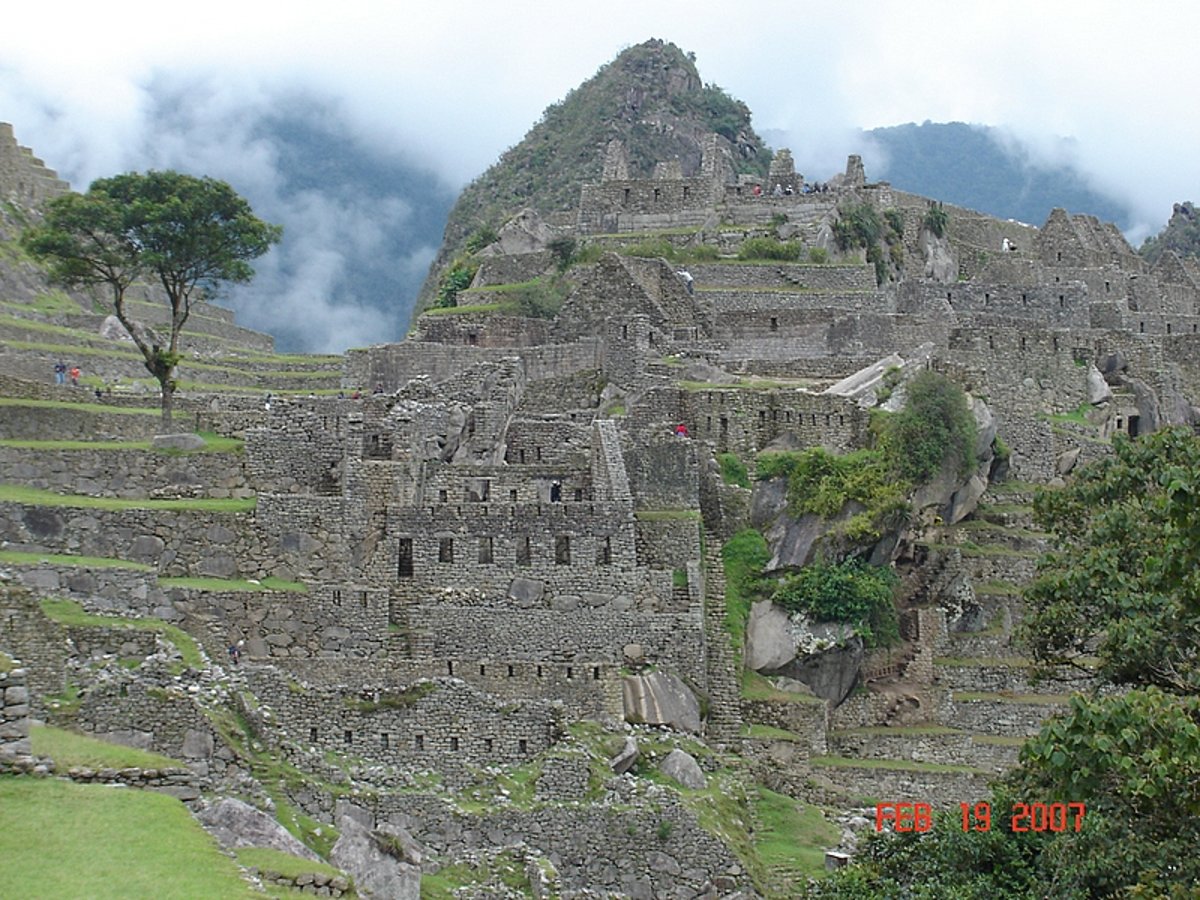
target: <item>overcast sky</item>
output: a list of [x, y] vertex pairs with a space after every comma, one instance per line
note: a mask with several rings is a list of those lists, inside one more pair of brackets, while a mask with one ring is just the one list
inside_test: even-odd
[[[519, 139], [546, 108], [629, 45], [656, 36], [695, 53], [701, 75], [750, 105], [756, 127], [774, 146], [790, 146], [800, 170], [818, 179], [842, 170], [848, 152], [863, 152], [871, 177], [871, 149], [854, 145], [854, 130], [921, 121], [959, 121], [1000, 127], [1048, 158], [1070, 161], [1133, 210], [1135, 241], [1163, 226], [1175, 201], [1200, 200], [1200, 123], [1194, 94], [1200, 83], [1200, 3], [1052, 0], [857, 2], [853, 4], [656, 2], [422, 2], [346, 0], [336, 3], [211, 0], [203, 6], [154, 2], [71, 0], [52, 8], [24, 1], [6, 8], [0, 55], [0, 120], [13, 123], [17, 137], [81, 190], [95, 177], [156, 166], [221, 176], [246, 193], [271, 189], [273, 149], [254, 142], [252, 121], [291, 96], [311, 96], [329, 104], [348, 123], [348, 139], [403, 162], [426, 164], [454, 190], [474, 177]], [[156, 132], [165, 85], [190, 106], [175, 133]], [[403, 204], [390, 197], [383, 217], [404, 217]], [[430, 250], [399, 262], [412, 269], [427, 264]], [[309, 207], [315, 229], [319, 217], [348, 212]]]

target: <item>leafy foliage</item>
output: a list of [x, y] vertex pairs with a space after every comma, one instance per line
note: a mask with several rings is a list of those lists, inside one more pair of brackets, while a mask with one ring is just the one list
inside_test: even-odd
[[925, 371], [916, 376], [908, 385], [906, 405], [902, 411], [878, 420], [879, 444], [901, 476], [915, 483], [923, 483], [932, 478], [947, 461], [957, 464], [959, 474], [967, 474], [976, 463], [974, 450], [977, 432], [975, 421], [962, 390], [946, 377], [932, 371]]
[[457, 297], [458, 293], [469, 288], [479, 267], [479, 263], [469, 256], [463, 256], [456, 259], [443, 274], [438, 285], [436, 307], [441, 308], [449, 308], [457, 305]]
[[1073, 663], [1086, 656], [1099, 656], [1099, 674], [1112, 682], [1155, 686], [1175, 694], [1200, 694], [1200, 489], [1200, 440], [1187, 428], [1165, 429], [1134, 441], [1118, 435], [1112, 456], [1083, 468], [1067, 488], [1039, 493], [1034, 502], [1036, 520], [1055, 537], [1056, 550], [1043, 560], [1037, 580], [1026, 593], [1028, 611], [1021, 633], [1037, 659], [1049, 663]]
[[893, 600], [893, 591], [898, 579], [889, 567], [872, 566], [860, 560], [854, 559], [835, 563], [817, 561], [782, 579], [772, 597], [772, 601], [790, 611], [807, 613], [819, 621], [841, 622], [853, 626], [863, 636], [867, 646], [886, 646], [899, 641], [898, 623]]
[[[882, 284], [887, 280], [889, 261], [899, 268], [903, 261], [903, 252], [901, 242], [903, 231], [903, 216], [895, 209], [885, 210], [881, 218], [879, 210], [869, 203], [861, 203], [839, 209], [839, 216], [833, 227], [834, 239], [840, 251], [846, 252], [855, 248], [865, 249], [867, 261], [874, 265], [877, 284]], [[885, 244], [889, 247], [886, 253], [884, 249]]]
[[754, 529], [745, 529], [734, 536], [722, 546], [722, 557], [726, 579], [726, 629], [730, 633], [735, 651], [740, 654], [744, 635], [745, 626], [752, 603], [766, 595], [767, 589], [760, 573], [769, 562], [771, 555], [763, 535]]
[[940, 239], [944, 237], [947, 231], [949, 218], [942, 203], [937, 201], [932, 201], [929, 206], [923, 219], [923, 227]]

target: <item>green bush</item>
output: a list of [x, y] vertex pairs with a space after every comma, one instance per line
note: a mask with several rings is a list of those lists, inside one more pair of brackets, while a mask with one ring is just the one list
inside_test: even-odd
[[479, 267], [479, 263], [467, 257], [460, 257], [453, 261], [451, 265], [443, 274], [439, 283], [436, 306], [440, 308], [448, 308], [457, 305], [457, 294], [470, 286]]
[[889, 208], [883, 212], [885, 222], [890, 232], [887, 236], [889, 243], [893, 243], [903, 237], [904, 231], [904, 219], [901, 211], [894, 208]]
[[479, 227], [468, 237], [465, 243], [465, 248], [468, 254], [473, 254], [493, 243], [498, 239], [498, 235], [495, 229], [487, 225]]
[[836, 563], [817, 562], [782, 580], [771, 598], [775, 603], [792, 612], [803, 612], [818, 621], [840, 622], [852, 626], [862, 635], [866, 646], [888, 646], [899, 641], [898, 622], [892, 596], [898, 578], [889, 567], [872, 566], [860, 560], [855, 559]]
[[839, 248], [844, 251], [856, 247], [869, 248], [877, 243], [884, 233], [884, 225], [876, 208], [868, 203], [862, 203], [839, 210], [839, 218], [834, 227], [834, 235]]
[[738, 259], [745, 260], [762, 260], [799, 261], [802, 252], [802, 248], [799, 242], [793, 241], [783, 243], [775, 239], [763, 237], [746, 239], [740, 247], [738, 253]]
[[923, 222], [924, 227], [939, 238], [944, 236], [948, 227], [948, 215], [940, 202], [932, 201], [924, 217]]
[[879, 417], [875, 425], [878, 435], [877, 445], [887, 455], [895, 470], [904, 478], [915, 483], [924, 483], [930, 480], [947, 461], [953, 461], [960, 475], [966, 475], [975, 465], [976, 425], [963, 391], [946, 377], [931, 371], [924, 371], [908, 384], [906, 407], [899, 413]]
[[722, 477], [725, 483], [746, 488], [750, 487], [748, 470], [746, 466], [735, 453], [720, 453], [716, 458], [719, 464]]
[[822, 247], [813, 247], [809, 249], [808, 256], [809, 262], [815, 264], [827, 264], [829, 261], [829, 255], [827, 250]]

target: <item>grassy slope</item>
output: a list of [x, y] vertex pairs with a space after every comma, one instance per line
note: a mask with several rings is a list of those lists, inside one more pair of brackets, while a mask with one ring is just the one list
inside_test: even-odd
[[113, 789], [102, 785], [81, 785], [60, 780], [0, 777], [0, 858], [3, 872], [0, 895], [17, 898], [90, 898], [94, 900], [143, 898], [192, 900], [254, 896], [232, 860], [224, 856], [177, 799], [151, 792]]

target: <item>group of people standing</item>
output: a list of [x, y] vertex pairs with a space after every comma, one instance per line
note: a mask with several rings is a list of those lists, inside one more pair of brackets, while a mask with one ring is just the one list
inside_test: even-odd
[[69, 368], [65, 362], [59, 361], [54, 366], [55, 381], [57, 385], [64, 385], [69, 377], [72, 387], [78, 387], [80, 382], [81, 372], [80, 368], [76, 365]]

